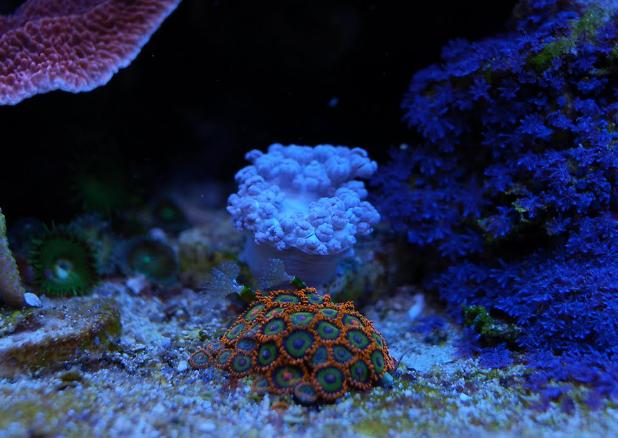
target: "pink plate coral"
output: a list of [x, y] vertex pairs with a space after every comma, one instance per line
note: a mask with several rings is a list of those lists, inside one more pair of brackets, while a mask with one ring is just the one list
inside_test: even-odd
[[74, 92], [89, 91], [107, 83], [118, 70], [129, 65], [162, 22], [180, 4], [179, 0], [27, 0], [13, 15], [0, 17], [0, 105], [12, 105], [34, 95], [55, 90]]

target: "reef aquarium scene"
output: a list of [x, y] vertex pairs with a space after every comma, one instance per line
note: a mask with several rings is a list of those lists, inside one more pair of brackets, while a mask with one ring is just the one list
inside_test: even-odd
[[397, 2], [354, 0], [0, 0], [0, 437], [248, 437], [618, 437], [618, 0], [536, 0]]

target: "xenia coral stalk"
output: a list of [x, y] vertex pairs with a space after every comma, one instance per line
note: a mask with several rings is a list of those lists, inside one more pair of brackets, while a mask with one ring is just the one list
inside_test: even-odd
[[73, 92], [89, 91], [108, 82], [119, 69], [128, 66], [148, 41], [151, 35], [178, 4], [181, 0], [28, 0], [11, 16], [0, 16], [0, 95], [0, 105], [16, 104], [28, 97], [58, 89]]
[[[374, 181], [381, 188], [379, 211], [417, 247], [439, 255], [451, 267], [428, 280], [459, 318], [462, 306], [479, 305], [523, 329], [517, 342], [530, 356], [529, 364], [546, 371], [545, 380], [573, 378], [591, 383], [601, 394], [618, 395], [618, 375], [613, 366], [618, 354], [618, 262], [615, 245], [618, 234], [615, 217], [618, 183], [618, 106], [617, 71], [618, 15], [614, 2], [584, 1], [530, 0], [519, 3], [509, 33], [477, 42], [455, 41], [443, 49], [443, 62], [416, 73], [403, 104], [406, 121], [421, 135], [417, 145], [394, 152], [393, 160]], [[563, 367], [545, 366], [557, 357]]]
[[377, 168], [376, 162], [370, 160], [363, 149], [322, 145], [314, 147], [272, 144], [266, 154], [256, 150], [247, 153], [246, 159], [253, 164], [238, 171], [236, 178], [239, 188], [238, 193], [230, 195], [228, 210], [232, 215], [237, 227], [250, 233], [244, 255], [252, 271], [258, 274], [267, 270], [271, 259], [282, 259], [288, 273], [300, 277], [309, 285], [320, 286], [326, 282], [334, 275], [338, 261], [356, 244], [356, 237], [369, 234], [380, 218], [374, 207], [366, 201], [367, 193], [363, 182], [358, 179], [371, 177]]
[[8, 240], [6, 234], [6, 225], [5, 218], [0, 208], [0, 299], [3, 303], [15, 307], [21, 307], [26, 303], [24, 298], [25, 290], [22, 285], [18, 269], [8, 244]]

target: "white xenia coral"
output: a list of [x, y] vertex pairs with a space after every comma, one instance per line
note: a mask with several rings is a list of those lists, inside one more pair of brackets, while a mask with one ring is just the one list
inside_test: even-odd
[[369, 158], [364, 149], [320, 145], [315, 147], [274, 144], [268, 148], [267, 154], [255, 149], [246, 154], [246, 159], [252, 163], [238, 172], [235, 177], [239, 187], [238, 193], [230, 195], [228, 209], [238, 227], [253, 233], [256, 245], [268, 244], [280, 251], [295, 249], [307, 254], [320, 255], [339, 254], [351, 248], [356, 242], [356, 236], [368, 235], [380, 218], [375, 208], [365, 200], [367, 192], [362, 181], [356, 178], [368, 178], [377, 170], [377, 164]]

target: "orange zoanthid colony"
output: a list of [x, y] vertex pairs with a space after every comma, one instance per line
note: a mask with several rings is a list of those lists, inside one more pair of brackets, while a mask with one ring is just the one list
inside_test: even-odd
[[326, 402], [335, 400], [351, 389], [366, 390], [384, 381], [390, 380], [389, 372], [395, 368], [394, 361], [390, 355], [385, 341], [370, 321], [356, 310], [352, 302], [333, 303], [328, 295], [322, 297], [313, 287], [296, 290], [281, 290], [263, 294], [258, 291], [256, 300], [221, 337], [219, 345], [200, 350], [191, 357], [191, 365], [195, 368], [214, 366], [227, 371], [232, 376], [238, 378], [252, 374], [257, 376], [255, 390], [279, 394], [291, 393], [302, 403]]

